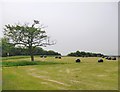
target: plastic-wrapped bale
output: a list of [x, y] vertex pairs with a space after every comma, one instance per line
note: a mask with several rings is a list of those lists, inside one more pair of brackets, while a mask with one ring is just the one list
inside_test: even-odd
[[55, 58], [57, 59], [59, 57], [56, 56]]
[[110, 59], [115, 60], [116, 60], [116, 57], [113, 57]]
[[108, 60], [111, 60], [111, 57], [108, 57]]
[[57, 57], [60, 59], [61, 59], [61, 57]]
[[98, 61], [99, 63], [104, 61], [102, 60], [104, 59], [99, 59]]
[[108, 59], [108, 57], [104, 58], [107, 59]]
[[80, 59], [76, 59], [76, 63], [80, 63], [82, 61]]

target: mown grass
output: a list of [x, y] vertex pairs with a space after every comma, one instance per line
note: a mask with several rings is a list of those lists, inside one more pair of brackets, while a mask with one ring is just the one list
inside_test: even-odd
[[[62, 59], [56, 59], [53, 57], [41, 58], [37, 56], [35, 56], [35, 59], [36, 63], [40, 63], [36, 65], [18, 66], [16, 67], [12, 65], [10, 65], [14, 67], [3, 67], [3, 90], [117, 90], [118, 88], [118, 64], [117, 60], [115, 61], [109, 61], [105, 59], [103, 63], [99, 63], [97, 62], [98, 58], [80, 58], [82, 62], [80, 63], [75, 63], [75, 61], [76, 57], [62, 57]], [[26, 58], [15, 59], [6, 60], [4, 58], [3, 63], [14, 62], [15, 64], [18, 62], [22, 63], [21, 59], [24, 62], [29, 62], [29, 58], [28, 57]]]

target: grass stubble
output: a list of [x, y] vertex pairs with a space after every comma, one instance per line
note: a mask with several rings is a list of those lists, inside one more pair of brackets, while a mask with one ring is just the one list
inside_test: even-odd
[[40, 58], [39, 56], [35, 56], [35, 62], [28, 61], [30, 60], [30, 58], [23, 56], [20, 59], [20, 56], [16, 56], [18, 57], [9, 57], [9, 59], [5, 58], [3, 58], [3, 68], [2, 66], [3, 71], [2, 76], [3, 76], [2, 89], [5, 90], [118, 90], [118, 61], [109, 61], [105, 59], [103, 63], [97, 63], [98, 57], [89, 57], [85, 58], [79, 57], [80, 58], [82, 62], [80, 63], [75, 63], [75, 61], [76, 57], [62, 57], [62, 59], [55, 59], [54, 57]]

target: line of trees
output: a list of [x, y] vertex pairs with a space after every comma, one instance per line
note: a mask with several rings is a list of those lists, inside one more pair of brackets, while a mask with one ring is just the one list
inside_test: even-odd
[[71, 56], [82, 57], [100, 57], [105, 56], [103, 54], [99, 53], [95, 53], [82, 51], [81, 52], [79, 51], [75, 51], [77, 52], [72, 52], [67, 55], [67, 56]]
[[[1, 41], [0, 48], [2, 48], [2, 57], [5, 57], [9, 55], [10, 56], [24, 55], [29, 55], [29, 49], [24, 47], [18, 46], [16, 47], [14, 44], [10, 43], [9, 44], [9, 39], [7, 38], [2, 38]], [[36, 55], [62, 55], [60, 53], [50, 50], [49, 51], [45, 50], [40, 47], [36, 47], [34, 50], [33, 54]]]
[[[1, 49], [2, 47], [2, 57], [5, 57], [9, 55], [10, 56], [25, 55], [31, 55], [29, 53], [29, 49], [24, 47], [18, 46], [16, 47], [14, 44], [10, 43], [9, 44], [9, 39], [7, 38], [2, 38], [0, 42], [1, 42], [0, 47]], [[83, 57], [100, 57], [104, 56], [104, 55], [100, 53], [96, 53], [81, 51], [82, 52], [78, 51], [75, 51], [77, 52], [72, 52], [67, 55], [68, 56]], [[33, 54], [36, 55], [62, 55], [60, 53], [50, 50], [49, 51], [45, 50], [40, 47], [36, 47], [34, 50]]]

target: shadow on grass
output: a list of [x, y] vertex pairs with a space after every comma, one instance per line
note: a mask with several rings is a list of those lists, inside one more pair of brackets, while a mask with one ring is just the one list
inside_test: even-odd
[[2, 62], [2, 66], [5, 67], [17, 66], [21, 66], [34, 65], [47, 65], [60, 64], [67, 64], [69, 63], [57, 62], [48, 62], [44, 61], [46, 62], [41, 61], [37, 61], [31, 62], [33, 61], [29, 62], [31, 61], [20, 61], [18, 62]]

